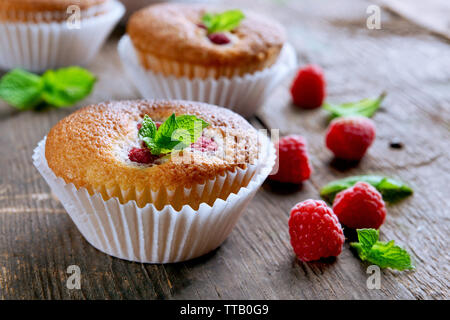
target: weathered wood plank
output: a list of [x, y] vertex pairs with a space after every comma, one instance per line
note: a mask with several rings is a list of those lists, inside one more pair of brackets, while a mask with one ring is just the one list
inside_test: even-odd
[[[138, 94], [124, 76], [115, 48], [119, 32], [108, 43], [89, 68], [100, 77], [92, 96], [73, 108], [39, 112], [17, 112], [0, 102], [0, 248], [0, 299], [338, 299], [378, 298], [383, 299], [412, 299], [449, 298], [448, 246], [449, 224], [449, 207], [446, 200], [450, 168], [448, 150], [450, 114], [450, 48], [448, 43], [393, 15], [383, 12], [383, 30], [366, 30], [365, 23], [367, 1], [275, 1], [261, 0], [252, 2], [234, 1], [235, 6], [246, 5], [271, 14], [287, 25], [290, 42], [296, 47], [302, 63], [315, 62], [324, 68], [328, 82], [329, 101], [349, 101], [376, 95], [385, 90], [389, 93], [382, 109], [375, 117], [378, 137], [368, 154], [358, 165], [348, 168], [334, 161], [323, 142], [326, 125], [326, 113], [322, 111], [298, 111], [291, 105], [288, 90], [289, 81], [279, 88], [262, 109], [258, 116], [269, 128], [280, 128], [282, 134], [299, 133], [307, 137], [315, 173], [311, 180], [297, 187], [265, 183], [228, 239], [219, 249], [203, 257], [184, 263], [165, 265], [144, 265], [115, 259], [99, 252], [85, 241], [37, 171], [32, 167], [31, 154], [37, 143], [57, 121], [83, 105], [106, 100], [138, 98]], [[417, 265], [417, 272], [401, 272], [383, 271], [381, 290], [368, 290], [366, 286], [366, 264], [359, 261], [346, 245], [342, 254], [336, 259], [312, 263], [301, 263], [296, 260], [289, 243], [287, 224], [289, 210], [297, 201], [319, 197], [318, 189], [328, 181], [345, 176], [369, 172], [384, 173], [413, 185], [415, 196], [388, 208], [388, 216], [381, 230], [383, 239], [395, 239], [411, 251]], [[82, 273], [81, 291], [66, 289], [67, 267], [74, 264], [80, 266]], [[388, 142], [395, 137], [406, 145], [402, 150], [389, 149]]]

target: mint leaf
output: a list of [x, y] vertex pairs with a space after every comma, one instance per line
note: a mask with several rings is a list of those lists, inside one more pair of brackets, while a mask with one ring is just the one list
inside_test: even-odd
[[181, 141], [172, 139], [172, 135], [174, 131], [178, 129], [178, 125], [177, 123], [175, 114], [173, 113], [158, 129], [155, 135], [154, 141], [160, 148], [163, 153], [168, 153]]
[[358, 235], [358, 239], [364, 249], [369, 249], [378, 241], [379, 237], [379, 231], [375, 229], [358, 229], [357, 231]]
[[153, 139], [157, 130], [156, 124], [154, 122], [148, 115], [145, 115], [143, 119], [141, 128], [139, 130], [138, 134], [141, 139], [147, 138], [151, 138]]
[[398, 201], [412, 194], [413, 194], [413, 190], [408, 186], [398, 181], [388, 178], [383, 178], [375, 187], [379, 190], [383, 197], [387, 201], [393, 203]]
[[42, 76], [44, 83], [43, 99], [49, 104], [58, 107], [62, 107], [72, 105], [90, 94], [96, 81], [95, 76], [87, 70], [79, 67], [69, 67], [56, 70], [49, 70]]
[[382, 268], [390, 268], [398, 270], [414, 269], [409, 253], [404, 249], [398, 246], [396, 246], [394, 240], [387, 242], [382, 242], [378, 241], [378, 231], [374, 229], [359, 229], [357, 230], [359, 242], [350, 243], [351, 247], [356, 249], [361, 260], [368, 261], [381, 267]]
[[359, 176], [353, 176], [328, 183], [320, 190], [321, 197], [330, 203], [332, 203], [337, 193], [351, 187], [355, 184], [360, 181], [368, 183], [375, 187], [382, 195], [385, 201], [393, 203], [398, 201], [412, 194], [413, 190], [408, 186], [401, 182], [391, 178], [377, 175], [361, 175]]
[[140, 138], [145, 142], [145, 144], [150, 151], [153, 155], [159, 155], [163, 152], [162, 151], [159, 145], [155, 142], [153, 138], [149, 137], [144, 137]]
[[42, 102], [42, 98], [41, 94], [43, 86], [43, 80], [38, 76], [20, 69], [14, 69], [2, 77], [0, 81], [0, 98], [9, 104], [21, 110], [31, 109]]
[[209, 126], [209, 124], [203, 120], [196, 117], [197, 116], [191, 115], [182, 115], [177, 117], [176, 118], [177, 123], [180, 129], [181, 128], [182, 128], [188, 131], [190, 135], [190, 142], [193, 143], [198, 140], [198, 139], [201, 135], [203, 130], [204, 129]]
[[149, 116], [145, 115], [140, 129], [138, 135], [145, 143], [150, 150], [152, 154], [157, 155], [170, 153], [176, 148], [177, 150], [185, 148], [195, 141], [201, 136], [203, 129], [210, 125], [207, 122], [192, 115], [185, 115], [177, 116], [173, 113], [164, 123], [163, 122], [157, 130], [154, 121]]
[[240, 24], [241, 20], [245, 18], [245, 16], [241, 10], [229, 10], [222, 13], [216, 14], [208, 13], [204, 14], [202, 18], [202, 22], [206, 27], [209, 33], [214, 33], [219, 32], [230, 31], [236, 28]]
[[48, 70], [42, 77], [25, 71], [20, 69], [16, 69], [6, 74], [0, 81], [0, 99], [4, 100], [11, 105], [21, 110], [31, 109], [43, 103], [57, 107], [69, 106], [82, 99], [88, 95], [92, 90], [96, 79], [92, 73], [80, 67], [69, 67], [56, 70]]
[[371, 117], [379, 108], [386, 95], [387, 94], [383, 92], [377, 99], [371, 99], [367, 98], [353, 103], [345, 103], [337, 105], [333, 105], [326, 102], [323, 106], [324, 109], [330, 112], [330, 117], [331, 119], [339, 117], [350, 116], [360, 116]]

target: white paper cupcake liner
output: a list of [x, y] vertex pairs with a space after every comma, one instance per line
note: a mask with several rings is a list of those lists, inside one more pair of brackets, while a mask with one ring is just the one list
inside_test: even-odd
[[86, 65], [97, 53], [108, 36], [125, 12], [124, 6], [119, 1], [114, 1], [110, 4], [107, 12], [89, 18], [81, 19], [80, 29], [73, 29], [69, 28], [66, 21], [48, 23], [0, 22], [0, 69], [22, 68], [34, 72], [38, 72], [61, 67], [75, 65]]
[[141, 66], [132, 43], [128, 35], [124, 35], [119, 43], [118, 50], [124, 69], [143, 97], [149, 99], [177, 99], [204, 102], [228, 108], [246, 117], [253, 115], [271, 93], [297, 66], [296, 52], [290, 44], [285, 44], [276, 63], [271, 67], [255, 73], [242, 76], [237, 76], [230, 78], [222, 77], [218, 79], [211, 78], [203, 79], [198, 78], [190, 79], [183, 77], [167, 76], [147, 70]]
[[[33, 154], [33, 163], [49, 185], [52, 191], [59, 199], [79, 230], [88, 242], [99, 250], [112, 256], [127, 260], [148, 263], [169, 263], [183, 261], [195, 258], [205, 254], [217, 248], [227, 237], [250, 201], [272, 169], [276, 156], [273, 144], [266, 138], [267, 142], [265, 152], [260, 161], [256, 172], [246, 187], [239, 188], [239, 192], [230, 194], [225, 200], [217, 199], [212, 206], [202, 203], [196, 211], [186, 204], [178, 211], [168, 204], [160, 211], [150, 202], [141, 209], [133, 199], [122, 204], [116, 196], [105, 201], [100, 193], [89, 194], [85, 188], [77, 188], [72, 184], [68, 184], [61, 178], [56, 177], [48, 166], [45, 156], [45, 137], [38, 145]], [[237, 172], [234, 179], [240, 179], [243, 173]]]

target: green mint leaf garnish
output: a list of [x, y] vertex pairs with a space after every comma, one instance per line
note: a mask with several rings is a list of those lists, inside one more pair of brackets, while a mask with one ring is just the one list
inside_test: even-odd
[[166, 121], [162, 123], [156, 132], [155, 137], [155, 141], [158, 141], [163, 144], [172, 141], [172, 134], [176, 129], [177, 131], [178, 127], [175, 114], [173, 113], [170, 117], [166, 119]]
[[330, 112], [330, 117], [331, 119], [339, 117], [350, 116], [359, 116], [372, 117], [379, 108], [387, 93], [382, 93], [378, 98], [374, 99], [367, 98], [357, 102], [351, 103], [345, 103], [337, 105], [333, 105], [326, 102], [323, 106], [324, 109]]
[[156, 125], [152, 119], [147, 115], [145, 115], [143, 119], [141, 129], [140, 129], [138, 134], [140, 138], [144, 140], [145, 137], [149, 137], [152, 138], [155, 136], [157, 129]]
[[43, 81], [39, 76], [20, 69], [15, 69], [2, 77], [0, 81], [0, 98], [20, 110], [30, 109], [36, 106], [42, 102]]
[[21, 110], [31, 109], [43, 104], [59, 107], [69, 106], [89, 95], [93, 88], [96, 79], [94, 75], [85, 69], [78, 67], [69, 67], [56, 70], [49, 70], [40, 76], [18, 69], [13, 70], [5, 75], [0, 81], [0, 99], [4, 100], [11, 105]]
[[183, 115], [176, 117], [176, 119], [177, 123], [180, 128], [183, 128], [189, 132], [190, 136], [190, 142], [193, 143], [198, 140], [198, 139], [202, 134], [203, 129], [204, 129], [209, 126], [209, 124], [203, 120], [196, 117], [197, 116], [189, 115]]
[[379, 237], [379, 231], [374, 229], [357, 229], [358, 237], [358, 242], [350, 243], [351, 247], [356, 249], [361, 260], [370, 262], [379, 266], [382, 268], [390, 268], [398, 270], [414, 269], [409, 253], [404, 249], [398, 246], [396, 246], [394, 240], [387, 242], [382, 242], [378, 241]]
[[230, 31], [234, 29], [239, 26], [240, 22], [246, 17], [241, 10], [229, 10], [222, 13], [217, 14], [209, 13], [204, 14], [202, 18], [202, 22], [208, 30], [208, 33], [214, 33], [219, 32]]
[[43, 95], [44, 100], [49, 104], [53, 106], [60, 107], [69, 106], [89, 95], [93, 88], [96, 79], [94, 75], [85, 69], [78, 67], [70, 67], [66, 68], [60, 69], [54, 71], [49, 69], [42, 77], [45, 85]]
[[170, 153], [174, 150], [179, 150], [184, 148], [196, 141], [201, 135], [203, 130], [210, 125], [207, 122], [192, 115], [186, 115], [176, 116], [173, 113], [169, 118], [156, 129], [156, 126], [152, 119], [147, 115], [145, 115], [140, 129], [138, 135], [145, 143], [150, 150], [152, 154], [157, 155]]
[[163, 152], [162, 151], [159, 145], [155, 142], [153, 138], [149, 137], [142, 137], [142, 139], [145, 143], [147, 147], [151, 152], [154, 155], [159, 155]]
[[377, 175], [361, 175], [359, 176], [354, 176], [330, 182], [321, 189], [320, 193], [322, 198], [331, 203], [332, 203], [337, 193], [351, 187], [358, 182], [365, 182], [370, 184], [376, 188], [382, 195], [384, 200], [391, 203], [396, 202], [414, 193], [413, 190], [408, 186], [401, 182], [391, 178]]

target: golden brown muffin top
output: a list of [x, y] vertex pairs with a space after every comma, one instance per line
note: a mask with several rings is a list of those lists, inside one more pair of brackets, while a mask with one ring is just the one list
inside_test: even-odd
[[0, 0], [0, 11], [4, 11], [8, 10], [24, 12], [46, 12], [61, 11], [66, 12], [67, 8], [72, 5], [76, 5], [80, 7], [81, 10], [85, 10], [91, 7], [103, 4], [111, 0]]
[[271, 19], [251, 12], [244, 11], [245, 17], [237, 28], [228, 33], [232, 41], [225, 45], [218, 45], [213, 43], [208, 39], [206, 30], [198, 26], [204, 14], [223, 12], [224, 9], [207, 6], [183, 4], [159, 4], [152, 5], [137, 12], [130, 18], [127, 28], [128, 33], [134, 45], [137, 49], [163, 58], [203, 65], [243, 65], [264, 60], [275, 51], [279, 52], [285, 41], [285, 35], [283, 27]]
[[[63, 119], [52, 128], [47, 137], [45, 149], [45, 155], [49, 166], [56, 176], [63, 178], [66, 183], [72, 183], [77, 187], [85, 187], [89, 190], [118, 186], [123, 190], [142, 190], [146, 187], [156, 190], [165, 187], [173, 190], [179, 187], [188, 187], [216, 177], [228, 171], [233, 171], [236, 167], [245, 168], [248, 163], [255, 163], [260, 150], [257, 131], [243, 118], [230, 110], [202, 103], [181, 101], [155, 101], [138, 100], [134, 101], [109, 102], [88, 106], [79, 110]], [[189, 148], [182, 150], [191, 156], [190, 161], [182, 161], [166, 156], [157, 164], [141, 165], [128, 160], [128, 151], [141, 143], [138, 138], [138, 125], [146, 114], [156, 121], [163, 121], [174, 113], [178, 115], [194, 115], [211, 124], [202, 133], [213, 136], [219, 146], [217, 152], [198, 152]], [[225, 137], [221, 141], [220, 136]]]

